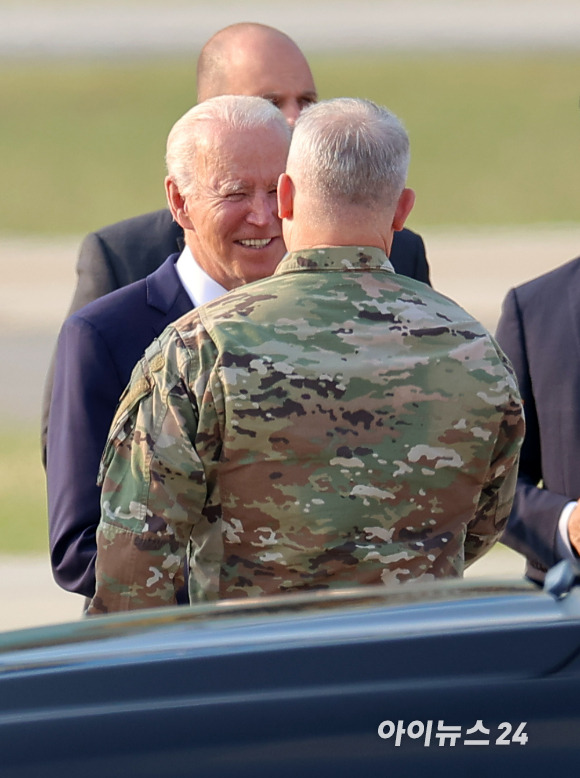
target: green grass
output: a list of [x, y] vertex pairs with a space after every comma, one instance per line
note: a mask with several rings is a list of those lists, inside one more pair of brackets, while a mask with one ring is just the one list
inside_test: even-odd
[[165, 205], [163, 185], [165, 139], [172, 123], [194, 103], [194, 66], [183, 63], [165, 66], [137, 63], [89, 65], [85, 64], [9, 66], [0, 74], [0, 99], [5, 107], [0, 124], [0, 148], [6, 180], [10, 182], [11, 196], [4, 198], [0, 210], [0, 222], [4, 232], [60, 234], [85, 232], [104, 223]]
[[45, 487], [44, 473], [40, 460], [39, 431], [34, 429], [20, 430], [3, 427], [0, 431], [0, 554], [39, 553], [47, 552], [48, 546]]
[[[344, 92], [368, 97], [388, 106], [404, 120], [411, 138], [412, 159], [409, 183], [418, 191], [413, 220], [423, 225], [522, 224], [537, 222], [576, 221], [578, 212], [577, 166], [580, 161], [580, 112], [578, 108], [578, 55], [562, 56], [446, 55], [437, 57], [400, 57], [395, 60], [361, 58], [349, 63], [348, 74], [341, 83]], [[331, 73], [322, 64], [316, 71], [322, 90], [334, 93]]]
[[[418, 228], [437, 225], [521, 224], [576, 221], [578, 210], [577, 170], [580, 134], [578, 78], [579, 54], [480, 54], [311, 56], [311, 61], [321, 98], [345, 95], [368, 97], [387, 105], [404, 120], [413, 142], [410, 184], [417, 190], [417, 203], [411, 222]], [[0, 155], [3, 160], [4, 196], [0, 203], [0, 233], [29, 234], [79, 234], [115, 220], [163, 206], [164, 142], [172, 123], [195, 102], [194, 60], [85, 63], [4, 63], [0, 73]]]

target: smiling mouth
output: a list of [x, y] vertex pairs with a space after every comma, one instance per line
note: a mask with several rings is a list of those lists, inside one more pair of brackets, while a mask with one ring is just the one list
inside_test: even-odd
[[266, 239], [248, 239], [236, 241], [236, 242], [245, 247], [250, 248], [260, 249], [265, 247], [271, 244], [276, 238], [268, 238]]

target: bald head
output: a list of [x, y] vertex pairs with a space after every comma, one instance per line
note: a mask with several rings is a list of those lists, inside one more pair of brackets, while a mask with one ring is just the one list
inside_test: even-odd
[[220, 30], [205, 45], [199, 57], [197, 68], [197, 94], [199, 102], [225, 94], [257, 96], [267, 99], [280, 109], [289, 123], [293, 125], [302, 109], [318, 100], [309, 65], [297, 45], [285, 34], [271, 27], [254, 23], [239, 23]]

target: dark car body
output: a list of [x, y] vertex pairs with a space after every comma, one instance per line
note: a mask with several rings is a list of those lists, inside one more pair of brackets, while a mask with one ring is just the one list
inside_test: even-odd
[[580, 764], [580, 589], [569, 586], [550, 594], [525, 582], [487, 583], [462, 581], [423, 586], [410, 584], [398, 590], [362, 589], [152, 611], [89, 619], [76, 623], [0, 635], [0, 777], [94, 776], [339, 776], [544, 776], [554, 769], [575, 774]]

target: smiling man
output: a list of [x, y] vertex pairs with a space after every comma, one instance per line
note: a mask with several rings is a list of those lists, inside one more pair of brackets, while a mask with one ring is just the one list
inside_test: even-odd
[[176, 222], [183, 228], [186, 246], [180, 254], [176, 253], [148, 277], [95, 300], [67, 319], [59, 337], [48, 438], [47, 478], [51, 559], [55, 578], [62, 587], [91, 597], [94, 592], [95, 535], [100, 513], [97, 481], [98, 465], [118, 400], [129, 380], [132, 369], [148, 345], [170, 324], [188, 311], [246, 283], [272, 274], [285, 252], [276, 200], [276, 182], [285, 167], [291, 131], [282, 113], [269, 102], [256, 97], [221, 96], [195, 106], [175, 124], [167, 140], [167, 177], [165, 183], [169, 207]]
[[[200, 269], [225, 290], [271, 275], [285, 252], [276, 203], [277, 177], [284, 168], [291, 130], [278, 111], [266, 111], [266, 102], [258, 99], [230, 100], [223, 97], [201, 103], [184, 116], [174, 127], [168, 138], [166, 191], [169, 205], [174, 220], [183, 228], [186, 246], [185, 256], [192, 255]], [[258, 126], [253, 113], [257, 113], [257, 105], [269, 120]], [[252, 106], [253, 111], [245, 122], [243, 105]], [[274, 112], [278, 121], [272, 122]]]

